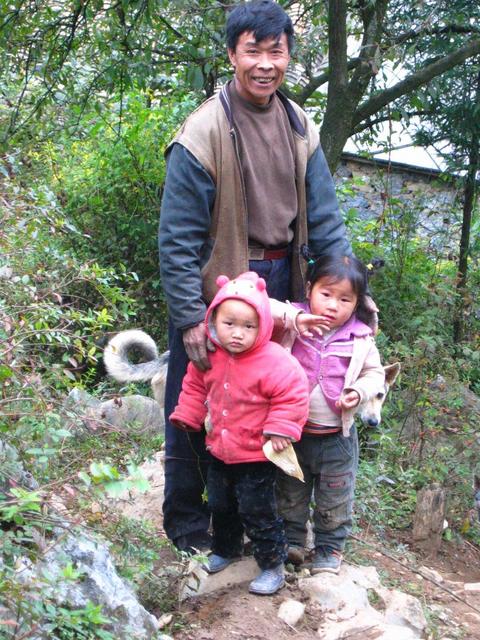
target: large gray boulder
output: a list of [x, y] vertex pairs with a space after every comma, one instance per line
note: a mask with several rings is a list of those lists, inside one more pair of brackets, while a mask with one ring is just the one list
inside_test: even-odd
[[[116, 571], [112, 558], [105, 543], [84, 535], [78, 536], [69, 533], [63, 540], [60, 536], [58, 543], [48, 550], [39, 561], [33, 564], [25, 558], [18, 564], [17, 579], [24, 584], [38, 587], [39, 583], [43, 583], [43, 595], [61, 605], [74, 609], [84, 608], [88, 602], [102, 606], [102, 614], [110, 620], [109, 630], [120, 640], [147, 640], [155, 637], [158, 629], [158, 620], [140, 605], [132, 588]], [[80, 576], [77, 580], [67, 579], [64, 574], [64, 568], [71, 565]]]

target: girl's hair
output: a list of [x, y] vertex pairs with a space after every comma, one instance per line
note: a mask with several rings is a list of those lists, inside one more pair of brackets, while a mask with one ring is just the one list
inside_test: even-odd
[[358, 319], [367, 324], [371, 321], [372, 312], [367, 307], [365, 303], [365, 298], [368, 294], [368, 273], [364, 264], [354, 256], [350, 256], [331, 253], [333, 254], [323, 254], [315, 260], [310, 259], [307, 274], [307, 279], [312, 288], [319, 279], [326, 278], [334, 282], [346, 279], [350, 282], [353, 290], [357, 297], [357, 305], [355, 312]]

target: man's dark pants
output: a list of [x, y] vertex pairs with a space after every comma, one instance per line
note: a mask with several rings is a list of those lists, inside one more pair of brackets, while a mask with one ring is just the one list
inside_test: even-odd
[[[177, 404], [188, 362], [183, 343], [183, 332], [175, 329], [169, 322], [169, 345], [170, 353], [165, 395], [165, 416], [166, 420], [165, 441], [165, 497], [163, 505], [164, 528], [167, 535], [179, 548], [186, 548], [190, 546], [204, 546], [210, 523], [210, 514], [204, 498], [209, 458], [205, 450], [205, 433], [188, 433], [174, 427], [168, 419]], [[288, 297], [290, 272], [288, 257], [277, 260], [250, 261], [249, 268], [265, 279], [269, 296], [283, 301]]]

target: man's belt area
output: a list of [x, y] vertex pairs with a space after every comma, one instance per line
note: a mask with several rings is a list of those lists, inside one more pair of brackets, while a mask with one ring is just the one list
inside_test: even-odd
[[274, 260], [281, 259], [288, 256], [288, 246], [283, 247], [279, 248], [266, 248], [262, 247], [248, 246], [248, 254], [249, 260]]

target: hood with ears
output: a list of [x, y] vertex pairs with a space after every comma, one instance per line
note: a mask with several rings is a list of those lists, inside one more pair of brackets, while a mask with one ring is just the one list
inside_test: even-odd
[[228, 299], [234, 299], [241, 300], [252, 306], [257, 312], [259, 323], [259, 330], [254, 346], [245, 353], [249, 352], [268, 342], [271, 338], [273, 327], [273, 321], [270, 309], [270, 304], [266, 288], [266, 284], [264, 279], [259, 277], [255, 272], [249, 271], [241, 274], [237, 277], [231, 280], [226, 276], [222, 275], [217, 278], [216, 283], [220, 288], [209, 307], [206, 316], [206, 325], [209, 336], [214, 343], [218, 345], [218, 341], [213, 321], [213, 312], [222, 302]]

